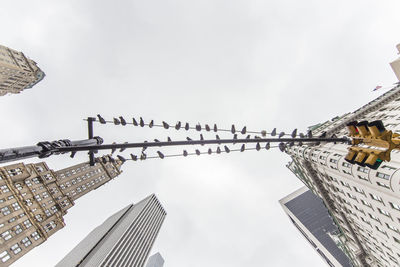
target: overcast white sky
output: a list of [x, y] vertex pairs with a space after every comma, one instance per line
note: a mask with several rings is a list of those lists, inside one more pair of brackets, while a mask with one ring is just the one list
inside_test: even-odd
[[[257, 130], [277, 128], [289, 132], [295, 128], [304, 131], [306, 127], [356, 109], [383, 92], [371, 92], [376, 85], [389, 85], [396, 81], [388, 63], [397, 57], [395, 47], [400, 41], [400, 1], [286, 0], [276, 1], [208, 0], [199, 1], [177, 0], [117, 1], [13, 1], [2, 2], [0, 13], [1, 44], [22, 51], [37, 62], [47, 75], [41, 83], [19, 95], [0, 97], [0, 122], [3, 126], [0, 132], [0, 147], [31, 145], [40, 141], [64, 138], [83, 139], [88, 135], [82, 118], [100, 113], [109, 118], [120, 115], [167, 121], [172, 124], [179, 120], [192, 123], [216, 123], [221, 127], [229, 128], [231, 124]], [[289, 157], [277, 151], [250, 151], [245, 153], [156, 160], [125, 164], [124, 173], [115, 180], [79, 200], [65, 217], [67, 226], [17, 262], [14, 266], [53, 266], [94, 228], [109, 216], [130, 203], [139, 201], [151, 193], [156, 193], [168, 213], [153, 249], [164, 255], [166, 267], [324, 266], [323, 261], [291, 224], [277, 201], [300, 187], [301, 183], [286, 168]], [[135, 128], [104, 126], [95, 128], [95, 133], [104, 137], [106, 143], [114, 141], [138, 141], [169, 136], [176, 140], [186, 137], [173, 131], [151, 131]], [[88, 158], [82, 153], [72, 160], [66, 154], [46, 160], [51, 168], [58, 169], [82, 162]]]

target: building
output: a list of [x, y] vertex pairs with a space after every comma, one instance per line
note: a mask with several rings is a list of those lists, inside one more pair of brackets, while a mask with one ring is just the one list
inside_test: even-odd
[[53, 234], [65, 226], [63, 217], [74, 204], [75, 200], [106, 183], [121, 173], [120, 167], [123, 163], [108, 156], [96, 159], [95, 166], [91, 167], [87, 162], [57, 171], [50, 170], [44, 162], [26, 165], [21, 163], [0, 167], [0, 210], [1, 214], [0, 221], [0, 266], [8, 266], [32, 249], [44, 242]]
[[[366, 166], [353, 165], [344, 160], [350, 146], [340, 143], [327, 143], [302, 145], [298, 144], [286, 148], [285, 152], [290, 155], [292, 160], [288, 165], [289, 169], [315, 194], [321, 198], [340, 229], [340, 233], [337, 237], [337, 241], [346, 248], [354, 266], [400, 266], [400, 150], [392, 150], [390, 162], [382, 162], [378, 169], [374, 170]], [[400, 87], [398, 83], [397, 86], [357, 110], [313, 127], [312, 131], [314, 136], [324, 135], [329, 136], [335, 135], [340, 137], [349, 135], [345, 126], [352, 121], [366, 121], [382, 120], [386, 128], [396, 133], [400, 133]]]
[[[128, 266], [143, 267], [157, 235], [166, 215], [167, 214], [154, 194], [134, 205], [132, 204], [128, 206], [111, 216], [102, 224], [96, 228], [87, 236], [69, 253], [55, 266], [59, 267], [86, 266], [116, 266], [121, 267]], [[163, 266], [161, 265], [150, 265], [153, 266]]]
[[146, 265], [146, 267], [163, 267], [164, 263], [164, 260], [160, 253], [157, 252], [157, 253], [149, 257], [149, 259]]
[[22, 53], [4, 46], [0, 45], [0, 97], [8, 93], [16, 94], [21, 92], [22, 90], [27, 89], [32, 87], [43, 79], [45, 75], [44, 73], [37, 65], [33, 60], [29, 59]]
[[[398, 80], [400, 81], [400, 57], [391, 63], [390, 64]], [[398, 54], [400, 54], [400, 45], [399, 43], [397, 46], [398, 53], [399, 52]]]
[[292, 193], [279, 201], [283, 209], [288, 216], [290, 220], [312, 246], [329, 266], [336, 267], [352, 267], [351, 262], [344, 252], [337, 245], [332, 237], [336, 236], [340, 232], [327, 210], [322, 201], [305, 186]]

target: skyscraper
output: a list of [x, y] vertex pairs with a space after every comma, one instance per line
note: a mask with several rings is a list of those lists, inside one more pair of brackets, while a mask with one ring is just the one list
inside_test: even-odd
[[322, 201], [307, 188], [304, 186], [279, 201], [283, 209], [295, 226], [329, 266], [342, 267], [348, 267], [352, 266], [350, 260], [342, 250], [336, 245], [335, 240], [330, 237], [335, 236], [339, 233], [339, 230], [330, 216]]
[[148, 261], [146, 265], [146, 267], [163, 267], [164, 263], [164, 260], [160, 253], [157, 252], [157, 253], [149, 257]]
[[109, 181], [121, 173], [119, 166], [123, 163], [108, 156], [96, 159], [95, 167], [85, 163], [80, 164], [58, 171], [52, 171], [44, 162], [26, 165], [21, 163], [0, 167], [0, 211], [1, 215], [0, 222], [0, 265], [6, 266], [12, 263], [32, 249], [44, 242], [53, 234], [65, 226], [63, 217], [74, 204], [75, 200]]
[[129, 266], [142, 267], [144, 264], [166, 215], [167, 214], [154, 194], [133, 205], [129, 205], [110, 217], [102, 224], [96, 228], [87, 236], [69, 253], [55, 266], [59, 267], [86, 266], [116, 266], [120, 267]]
[[[368, 167], [349, 163], [345, 159], [348, 152], [348, 145], [343, 144], [323, 143], [318, 145], [302, 145], [288, 146], [285, 151], [293, 158], [288, 167], [312, 192], [321, 198], [336, 222], [340, 230], [340, 234], [337, 239], [347, 250], [352, 261], [355, 266], [400, 266], [400, 150], [392, 150], [390, 162], [382, 162], [377, 170]], [[346, 126], [351, 121], [367, 121], [382, 120], [386, 129], [391, 130], [396, 133], [400, 133], [400, 85], [397, 86], [353, 112], [348, 113], [310, 128], [314, 136], [346, 136], [348, 132]]]
[[8, 93], [16, 94], [21, 92], [22, 90], [30, 88], [43, 79], [45, 75], [44, 73], [37, 65], [33, 60], [27, 58], [23, 53], [4, 46], [0, 45], [0, 97]]

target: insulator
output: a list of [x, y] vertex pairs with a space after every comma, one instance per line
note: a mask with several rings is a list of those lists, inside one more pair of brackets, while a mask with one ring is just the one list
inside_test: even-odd
[[271, 149], [270, 148], [270, 143], [268, 143], [270, 142], [266, 143], [265, 148], [267, 150]]
[[235, 127], [233, 124], [231, 127], [231, 132], [233, 135], [236, 131]]
[[256, 149], [258, 152], [261, 148], [260, 143], [257, 143], [256, 145]]
[[137, 161], [137, 156], [133, 154], [130, 154], [131, 158], [133, 161]]
[[185, 125], [185, 129], [186, 131], [189, 130], [190, 126], [189, 128], [189, 123], [186, 123]]
[[125, 126], [127, 124], [125, 119], [121, 116], [119, 117], [120, 119], [121, 125]]
[[242, 144], [240, 151], [240, 152], [244, 152], [245, 150], [245, 144]]
[[165, 157], [163, 153], [159, 151], [157, 151], [158, 156], [162, 159], [164, 159], [164, 157]]
[[117, 155], [117, 157], [123, 164], [126, 160], [123, 156], [119, 155]]
[[219, 154], [221, 153], [221, 151], [220, 147], [217, 147], [216, 153]]
[[205, 127], [206, 131], [210, 131], [211, 130], [209, 125], [207, 124], [205, 124]]
[[246, 126], [245, 125], [241, 131], [241, 134], [246, 134], [247, 130]]
[[120, 125], [121, 123], [117, 118], [113, 118], [113, 121], [115, 125]]
[[283, 152], [285, 151], [285, 144], [283, 143], [279, 143], [278, 148], [279, 146], [280, 151]]
[[162, 123], [164, 128], [167, 129], [169, 129], [169, 124], [164, 121]]
[[150, 127], [148, 128], [152, 128], [154, 125], [154, 120], [151, 120], [148, 126]]
[[133, 124], [134, 126], [138, 126], [138, 122], [134, 119], [136, 118], [132, 118]]
[[217, 125], [215, 123], [213, 128], [214, 132], [217, 132], [218, 130]]
[[200, 124], [197, 124], [195, 127], [197, 131], [201, 131], [201, 129], [202, 129]]
[[284, 132], [281, 132], [278, 137], [279, 138], [283, 137], [285, 134]]
[[291, 132], [291, 137], [294, 138], [296, 138], [297, 134], [297, 129], [294, 129], [292, 133]]
[[175, 126], [175, 129], [178, 130], [181, 128], [181, 123], [182, 122], [178, 121]]
[[185, 150], [183, 150], [183, 156], [186, 156], [184, 157], [188, 156], [188, 152]]
[[142, 127], [144, 127], [145, 124], [143, 119], [141, 116], [140, 119], [139, 125]]
[[197, 149], [196, 148], [195, 152], [198, 156], [199, 155], [202, 153]]
[[99, 120], [100, 123], [102, 124], [106, 124], [106, 122], [104, 118], [100, 116], [102, 115], [98, 114], [97, 115], [97, 116]]
[[274, 128], [271, 133], [271, 136], [275, 136], [276, 134], [276, 128]]

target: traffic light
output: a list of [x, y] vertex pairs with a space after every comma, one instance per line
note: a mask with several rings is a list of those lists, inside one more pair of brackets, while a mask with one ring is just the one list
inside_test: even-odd
[[386, 155], [387, 151], [373, 148], [357, 147], [350, 147], [348, 153], [345, 158], [346, 161], [352, 164], [357, 164], [357, 165], [365, 167], [366, 166], [372, 169], [377, 169], [386, 157]]

